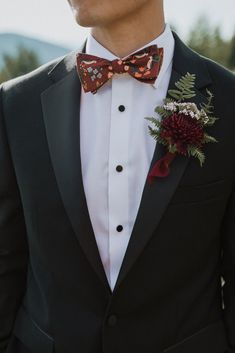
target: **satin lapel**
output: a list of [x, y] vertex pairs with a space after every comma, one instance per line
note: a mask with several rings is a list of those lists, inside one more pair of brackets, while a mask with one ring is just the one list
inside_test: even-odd
[[[146, 180], [139, 208], [136, 219], [130, 239], [114, 290], [115, 292], [141, 253], [153, 234], [156, 230], [169, 203], [184, 173], [190, 159], [182, 156], [178, 156], [172, 163], [169, 176], [165, 178], [158, 178], [153, 184], [149, 184]], [[189, 61], [191, 51], [176, 37], [176, 45], [178, 42], [178, 48], [175, 49], [174, 64], [168, 90], [169, 89], [175, 88], [175, 83], [188, 71], [183, 71], [189, 68], [189, 72], [198, 74], [198, 82], [199, 86], [203, 86], [206, 82], [207, 74], [205, 78], [205, 70], [200, 70], [200, 65], [192, 66], [193, 72], [190, 68], [191, 62], [187, 62], [186, 55], [189, 56]], [[164, 147], [157, 142], [149, 170], [150, 171], [153, 166], [165, 153]], [[205, 102], [205, 98], [198, 89], [196, 92], [196, 97], [190, 100], [194, 102], [198, 105], [203, 102]], [[187, 51], [184, 53], [182, 52], [182, 48]], [[195, 54], [192, 54], [191, 60], [193, 59]]]
[[57, 182], [66, 211], [78, 240], [83, 250], [91, 265], [105, 286], [110, 290], [100, 257], [89, 216], [85, 195], [82, 179], [80, 152], [80, 125], [79, 121], [80, 107], [80, 97], [81, 89], [76, 70], [73, 69], [48, 89], [42, 93], [41, 99], [42, 103], [44, 120], [48, 142], [50, 154]]

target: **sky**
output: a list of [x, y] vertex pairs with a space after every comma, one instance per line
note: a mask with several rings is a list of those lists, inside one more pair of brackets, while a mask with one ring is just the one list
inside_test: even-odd
[[[73, 15], [67, 3], [67, 0], [0, 0], [0, 33], [5, 32], [14, 32], [60, 44], [69, 47], [74, 48], [78, 47], [86, 36], [89, 30], [78, 26], [73, 19]], [[197, 18], [202, 15], [206, 15], [210, 24], [220, 26], [224, 38], [230, 38], [235, 31], [235, 23], [234, 19], [235, 7], [235, 0], [225, 0], [221, 1], [215, 0], [165, 0], [165, 5], [166, 21], [174, 25], [182, 39], [186, 40], [190, 29], [194, 25]]]

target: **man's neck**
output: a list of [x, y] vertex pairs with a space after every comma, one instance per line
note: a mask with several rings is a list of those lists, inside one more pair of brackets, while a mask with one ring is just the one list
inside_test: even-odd
[[91, 33], [94, 38], [102, 45], [116, 56], [121, 58], [126, 56], [140, 48], [160, 35], [164, 30], [165, 25], [163, 9], [153, 5], [143, 9], [143, 10], [119, 21], [108, 26], [98, 27], [92, 28]]

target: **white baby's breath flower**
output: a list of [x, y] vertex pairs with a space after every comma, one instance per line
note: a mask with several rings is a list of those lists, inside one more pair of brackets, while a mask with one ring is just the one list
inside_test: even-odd
[[164, 109], [171, 111], [175, 111], [175, 107], [176, 109], [175, 104], [174, 102], [168, 102], [168, 103], [164, 105]]
[[167, 102], [167, 103], [163, 105], [163, 108], [168, 111], [173, 112], [178, 112], [191, 117], [192, 119], [201, 120], [203, 123], [204, 124], [208, 123], [209, 119], [209, 118], [206, 113], [203, 109], [199, 110], [196, 104], [191, 102]]

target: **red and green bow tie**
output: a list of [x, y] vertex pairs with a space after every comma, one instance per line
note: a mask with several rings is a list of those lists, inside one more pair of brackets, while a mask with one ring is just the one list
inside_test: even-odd
[[85, 92], [89, 92], [96, 93], [98, 89], [104, 85], [114, 74], [120, 74], [127, 73], [139, 81], [146, 83], [153, 84], [157, 78], [160, 71], [163, 59], [163, 48], [159, 48], [155, 45], [152, 45], [132, 54], [124, 59], [116, 59], [111, 61], [95, 56], [84, 53], [77, 53], [77, 72]]

